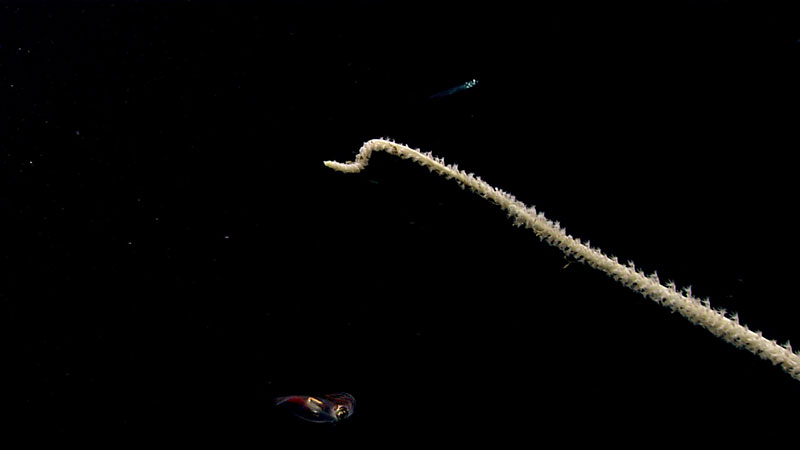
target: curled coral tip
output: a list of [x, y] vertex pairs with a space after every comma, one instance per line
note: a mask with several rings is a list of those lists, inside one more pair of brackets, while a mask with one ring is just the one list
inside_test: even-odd
[[355, 173], [360, 172], [363, 168], [363, 164], [353, 163], [342, 163], [334, 161], [324, 161], [323, 164], [327, 167], [340, 172], [351, 173]]

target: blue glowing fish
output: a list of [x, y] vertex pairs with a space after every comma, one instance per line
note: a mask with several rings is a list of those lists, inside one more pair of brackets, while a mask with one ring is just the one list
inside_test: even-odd
[[452, 88], [436, 93], [428, 98], [433, 99], [448, 96], [464, 90], [466, 90], [475, 87], [478, 83], [478, 79], [473, 79], [467, 82]]

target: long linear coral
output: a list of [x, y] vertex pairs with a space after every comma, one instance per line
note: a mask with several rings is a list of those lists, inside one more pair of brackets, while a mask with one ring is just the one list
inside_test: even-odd
[[560, 249], [563, 253], [605, 273], [618, 282], [683, 316], [693, 323], [706, 329], [719, 338], [735, 346], [745, 349], [779, 366], [794, 378], [800, 380], [800, 352], [794, 353], [789, 343], [781, 345], [764, 337], [761, 332], [750, 330], [747, 326], [740, 323], [737, 314], [729, 314], [722, 310], [714, 310], [707, 300], [700, 300], [692, 296], [690, 289], [678, 290], [673, 282], [662, 284], [656, 274], [648, 275], [636, 269], [633, 263], [623, 264], [617, 260], [567, 234], [559, 224], [548, 219], [541, 213], [517, 200], [514, 196], [490, 185], [473, 174], [464, 172], [455, 165], [448, 165], [440, 158], [385, 139], [372, 139], [362, 146], [354, 162], [341, 163], [333, 161], [323, 162], [327, 167], [344, 173], [358, 173], [366, 167], [373, 152], [383, 151], [404, 159], [410, 159], [448, 179], [452, 179], [506, 211], [516, 225], [531, 229], [540, 239]]

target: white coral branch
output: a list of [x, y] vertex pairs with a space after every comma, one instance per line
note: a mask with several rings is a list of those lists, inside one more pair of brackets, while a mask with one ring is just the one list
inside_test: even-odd
[[454, 179], [462, 188], [466, 187], [505, 210], [517, 226], [524, 226], [532, 230], [540, 239], [558, 248], [568, 257], [573, 257], [586, 264], [605, 273], [623, 285], [682, 315], [693, 323], [706, 329], [716, 336], [738, 347], [743, 348], [779, 366], [794, 378], [800, 380], [800, 353], [793, 353], [791, 344], [780, 345], [739, 323], [738, 314], [729, 315], [723, 310], [715, 311], [706, 300], [702, 301], [692, 296], [690, 287], [679, 292], [673, 282], [661, 284], [656, 273], [648, 276], [637, 270], [633, 264], [624, 265], [600, 251], [567, 234], [559, 224], [548, 219], [541, 213], [517, 200], [512, 195], [490, 185], [473, 175], [460, 170], [455, 166], [446, 165], [443, 160], [434, 156], [385, 139], [375, 139], [367, 142], [362, 146], [354, 162], [341, 163], [332, 161], [324, 161], [325, 166], [341, 172], [356, 173], [364, 169], [374, 151], [382, 151], [406, 159], [410, 159], [449, 179]]

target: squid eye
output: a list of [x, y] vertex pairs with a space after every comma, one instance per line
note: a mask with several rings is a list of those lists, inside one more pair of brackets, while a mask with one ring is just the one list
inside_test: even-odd
[[348, 411], [347, 407], [341, 406], [336, 410], [335, 414], [338, 420], [340, 420], [346, 417], [348, 413]]

